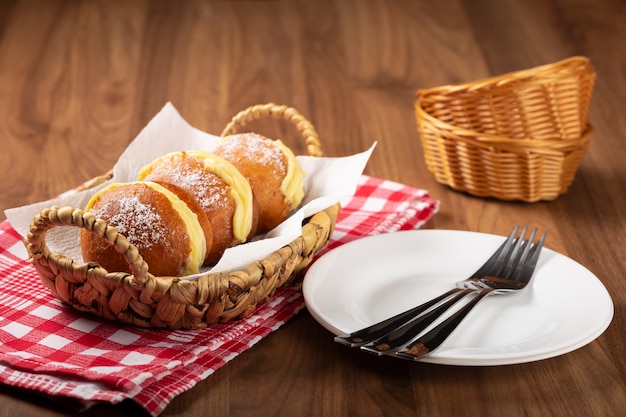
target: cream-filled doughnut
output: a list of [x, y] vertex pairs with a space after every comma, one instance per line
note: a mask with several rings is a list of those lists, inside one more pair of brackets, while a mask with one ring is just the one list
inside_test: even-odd
[[258, 216], [256, 202], [249, 182], [231, 163], [215, 154], [205, 151], [191, 151], [187, 152], [173, 152], [156, 159], [141, 169], [138, 175], [138, 180], [148, 180], [164, 184], [172, 184], [188, 192], [199, 204], [211, 222], [213, 240], [211, 249], [206, 261], [207, 265], [215, 264], [227, 248], [245, 242], [256, 233]]
[[305, 175], [293, 152], [279, 140], [272, 140], [255, 133], [241, 133], [222, 138], [213, 152], [232, 163], [250, 183], [259, 207], [259, 218], [257, 232], [262, 233], [269, 231], [286, 219], [290, 214], [302, 201], [304, 194], [304, 184], [303, 179]]
[[[90, 199], [85, 210], [106, 221], [108, 225], [113, 226], [136, 247], [148, 265], [150, 273], [157, 276], [180, 276], [198, 273], [201, 266], [205, 261], [207, 250], [211, 246], [212, 236], [212, 229], [206, 216], [190, 198], [184, 190], [173, 187], [166, 187], [157, 183], [148, 181], [112, 184], [99, 191]], [[129, 272], [128, 266], [121, 255], [117, 253], [111, 244], [94, 233], [82, 229], [80, 238], [83, 258], [86, 262], [96, 262], [111, 272]]]

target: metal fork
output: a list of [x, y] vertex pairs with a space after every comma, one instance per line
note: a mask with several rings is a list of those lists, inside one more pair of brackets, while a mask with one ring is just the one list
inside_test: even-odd
[[[506, 240], [478, 270], [465, 280], [456, 283], [456, 287], [441, 295], [420, 305], [382, 321], [344, 336], [338, 336], [333, 339], [337, 342], [352, 347], [357, 347], [369, 344], [382, 338], [402, 326], [413, 321], [416, 317], [421, 316], [421, 330], [416, 327], [415, 331], [422, 331], [438, 317], [463, 298], [469, 294], [476, 291], [476, 287], [469, 284], [487, 275], [496, 275], [506, 263], [507, 259], [520, 226], [516, 226]], [[404, 342], [408, 342], [412, 336], [408, 337]], [[427, 310], [429, 315], [422, 316]], [[444, 300], [449, 300], [445, 303], [441, 304]]]
[[534, 273], [540, 253], [547, 235], [545, 231], [538, 243], [534, 243], [537, 232], [535, 228], [528, 239], [523, 239], [527, 229], [525, 227], [520, 236], [510, 247], [509, 255], [506, 262], [499, 273], [493, 275], [487, 275], [476, 281], [472, 282], [479, 290], [472, 300], [448, 318], [423, 335], [399, 345], [394, 341], [386, 346], [373, 346], [373, 351], [378, 354], [391, 354], [406, 359], [417, 360], [424, 356], [429, 354], [443, 343], [477, 304], [487, 295], [508, 293], [524, 289], [530, 281]]

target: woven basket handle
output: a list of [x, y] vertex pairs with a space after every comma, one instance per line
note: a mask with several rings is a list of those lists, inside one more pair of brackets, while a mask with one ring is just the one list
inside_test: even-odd
[[237, 133], [241, 127], [253, 121], [266, 117], [270, 117], [289, 121], [295, 125], [304, 138], [308, 153], [312, 156], [322, 156], [323, 154], [319, 137], [312, 123], [296, 110], [288, 106], [270, 103], [255, 105], [243, 110], [233, 117], [229, 123], [224, 129], [221, 135], [223, 137]]
[[132, 244], [112, 226], [108, 226], [106, 222], [90, 213], [73, 207], [61, 207], [54, 206], [44, 209], [35, 216], [25, 239], [28, 251], [34, 263], [47, 265], [51, 262], [41, 262], [42, 258], [46, 260], [56, 256], [56, 265], [63, 265], [69, 270], [74, 270], [74, 261], [62, 255], [52, 254], [46, 244], [45, 239], [47, 231], [58, 226], [73, 226], [82, 228], [94, 233], [110, 242], [117, 252], [122, 255], [129, 266], [132, 275], [129, 282], [131, 285], [142, 286], [147, 280], [148, 266], [139, 253], [138, 249]]

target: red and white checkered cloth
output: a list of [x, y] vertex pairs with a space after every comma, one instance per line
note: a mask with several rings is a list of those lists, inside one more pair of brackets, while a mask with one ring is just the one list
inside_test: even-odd
[[[5, 221], [0, 224], [0, 383], [33, 390], [47, 395], [72, 398], [81, 401], [87, 406], [96, 402], [118, 403], [125, 399], [132, 399], [155, 417], [178, 395], [192, 388], [195, 384], [278, 328], [305, 306], [300, 284], [278, 290], [270, 302], [258, 307], [252, 316], [242, 320], [218, 325], [199, 331], [146, 330], [104, 321], [95, 317], [82, 315], [64, 306], [42, 284], [34, 268], [24, 258], [26, 253], [18, 233]], [[430, 198], [426, 191], [367, 176], [361, 176], [355, 196], [344, 202], [328, 250], [360, 237], [381, 233], [418, 228], [438, 212], [439, 202]]]

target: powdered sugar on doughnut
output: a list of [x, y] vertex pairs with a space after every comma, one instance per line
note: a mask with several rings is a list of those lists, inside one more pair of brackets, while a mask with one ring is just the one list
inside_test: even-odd
[[[102, 207], [93, 207], [90, 211], [97, 217], [106, 218], [108, 225], [109, 224], [114, 227], [132, 243], [147, 248], [151, 247], [157, 243], [164, 243], [167, 231], [164, 226], [162, 217], [152, 207], [141, 202], [137, 196], [126, 196], [117, 200], [105, 203]], [[107, 217], [110, 213], [114, 213], [111, 217]]]
[[228, 160], [236, 160], [240, 158], [242, 154], [241, 150], [243, 145], [246, 150], [246, 154], [254, 156], [255, 161], [269, 168], [277, 168], [278, 174], [283, 178], [286, 174], [286, 168], [283, 163], [283, 155], [281, 149], [276, 146], [269, 140], [259, 135], [252, 133], [245, 133], [239, 134], [234, 138], [227, 138], [220, 142], [219, 147], [221, 156]]
[[177, 186], [193, 194], [197, 201], [204, 210], [218, 210], [226, 206], [228, 197], [222, 193], [216, 193], [214, 190], [219, 187], [224, 187], [224, 181], [215, 174], [201, 169], [189, 169], [189, 167], [175, 163], [158, 166], [146, 178], [158, 181], [164, 179], [168, 182]]

